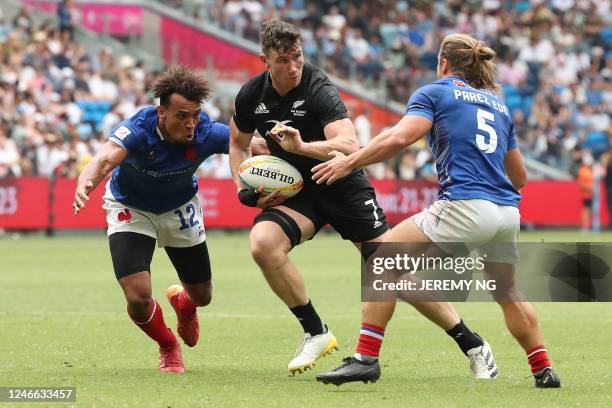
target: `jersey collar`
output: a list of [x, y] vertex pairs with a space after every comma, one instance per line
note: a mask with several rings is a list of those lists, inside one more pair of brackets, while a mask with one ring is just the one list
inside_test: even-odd
[[162, 142], [163, 141], [165, 140], [161, 131], [158, 125], [156, 127], [156, 132]]

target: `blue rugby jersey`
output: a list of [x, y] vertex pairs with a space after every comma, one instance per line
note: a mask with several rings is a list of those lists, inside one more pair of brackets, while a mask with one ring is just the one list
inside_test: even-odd
[[433, 124], [432, 129], [428, 136], [428, 142], [435, 159], [439, 182], [439, 199], [455, 200], [470, 199], [484, 199], [503, 205], [517, 206], [521, 196], [513, 186], [505, 172], [504, 159], [509, 150], [517, 148], [515, 131], [508, 108], [502, 99], [492, 92], [473, 88], [459, 77], [445, 77], [419, 89], [411, 96], [407, 104], [406, 115], [419, 115], [431, 120]]
[[204, 111], [200, 115], [200, 120], [196, 127], [193, 141], [190, 145], [175, 144], [165, 141], [157, 129], [158, 115], [155, 106], [142, 109], [130, 118], [119, 123], [112, 131], [109, 139], [127, 150], [128, 154], [127, 158], [113, 170], [110, 185], [111, 192], [118, 202], [158, 214], [173, 210], [190, 200], [198, 191], [197, 181], [194, 174], [200, 164], [210, 155], [218, 153], [229, 153], [229, 129], [227, 125], [212, 121]]

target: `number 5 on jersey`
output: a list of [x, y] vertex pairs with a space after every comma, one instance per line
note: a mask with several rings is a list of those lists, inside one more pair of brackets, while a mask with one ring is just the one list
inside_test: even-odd
[[477, 109], [477, 117], [478, 129], [488, 134], [489, 138], [488, 144], [485, 140], [485, 136], [481, 134], [477, 133], [476, 136], [476, 142], [479, 149], [489, 154], [495, 152], [497, 145], [497, 141], [498, 137], [496, 132], [493, 127], [486, 123], [486, 119], [487, 121], [494, 122], [495, 118], [492, 113], [482, 109]]

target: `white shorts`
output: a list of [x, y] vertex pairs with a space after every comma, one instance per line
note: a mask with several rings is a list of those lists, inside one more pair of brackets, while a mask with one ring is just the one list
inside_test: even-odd
[[112, 194], [108, 182], [106, 188], [103, 207], [106, 211], [107, 231], [107, 237], [117, 232], [132, 232], [146, 235], [156, 239], [160, 248], [166, 246], [179, 248], [195, 246], [206, 240], [202, 210], [200, 200], [197, 194], [189, 201], [176, 209], [162, 214], [157, 214], [125, 205], [117, 201]]
[[[482, 256], [484, 251], [487, 256], [487, 262], [516, 263], [519, 258], [515, 244], [518, 238], [520, 227], [520, 214], [518, 208], [513, 206], [500, 205], [487, 200], [476, 199], [468, 200], [439, 200], [421, 212], [410, 217], [425, 235], [435, 243], [464, 243], [468, 251], [477, 249]], [[444, 250], [444, 245], [437, 245]]]

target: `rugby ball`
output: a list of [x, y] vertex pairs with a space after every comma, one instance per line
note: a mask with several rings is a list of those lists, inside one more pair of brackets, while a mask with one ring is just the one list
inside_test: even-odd
[[255, 190], [260, 187], [264, 187], [264, 194], [272, 192], [276, 190], [280, 190], [282, 194], [291, 197], [297, 194], [303, 188], [303, 179], [301, 173], [293, 166], [284, 160], [274, 156], [268, 155], [257, 155], [246, 160], [239, 166], [239, 174], [241, 181], [247, 188]]

